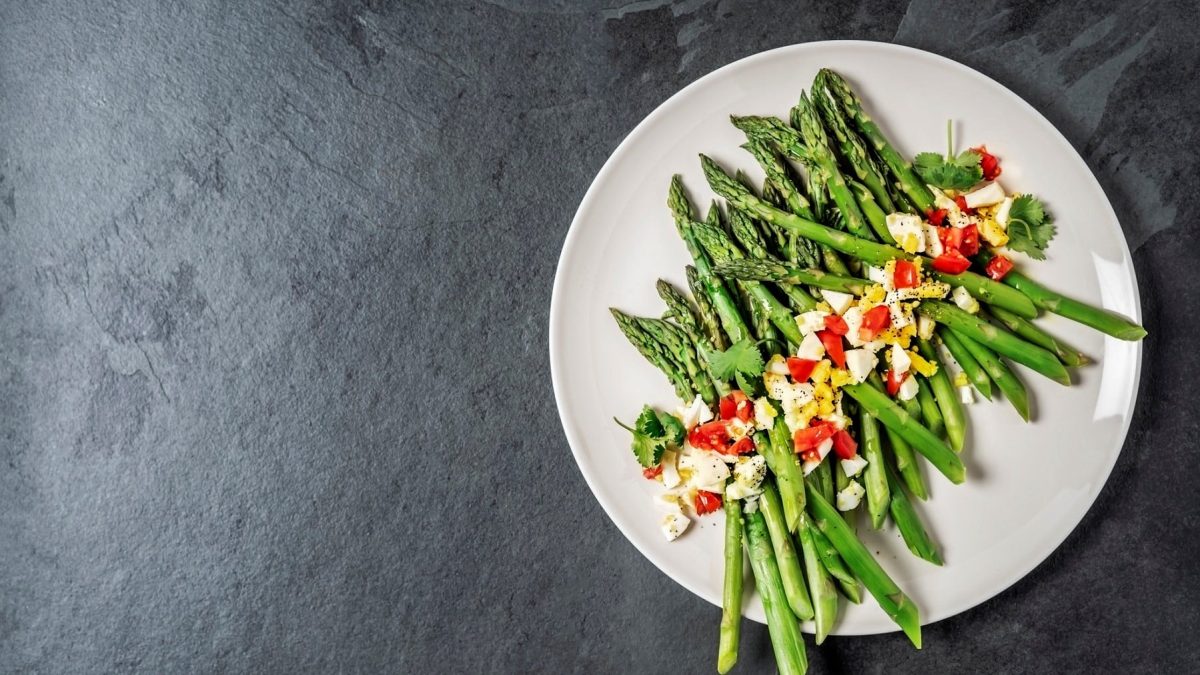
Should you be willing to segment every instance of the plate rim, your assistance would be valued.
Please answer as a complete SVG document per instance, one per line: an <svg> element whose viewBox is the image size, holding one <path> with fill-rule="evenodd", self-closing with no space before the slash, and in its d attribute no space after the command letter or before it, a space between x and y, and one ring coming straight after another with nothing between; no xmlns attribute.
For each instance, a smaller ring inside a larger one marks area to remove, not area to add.
<svg viewBox="0 0 1200 675"><path fill-rule="evenodd" d="M581 459L583 434L564 412L565 385L562 381L566 358L562 344L563 309L561 299L565 286L564 263L573 252L580 230L581 217L599 197L597 187L616 166L616 160L628 151L654 121L670 112L678 100L728 71L786 53L810 51L833 47L857 47L868 50L903 52L924 59L928 59L983 80L1030 115L1032 121L1044 127L1070 150L1070 156L1104 198L1104 208L1116 224L1119 232L1122 264L1129 272L1132 288L1133 312L1131 318L1139 323L1143 320L1140 288L1127 235L1103 186L1074 145L1049 119L1023 98L990 76L948 57L918 48L887 42L864 40L823 40L786 45L762 51L734 60L701 76L680 89L659 104L633 127L610 154L592 180L572 218L556 265L549 316L548 346L552 384L557 412L577 468L607 517L629 543L666 576L698 597L717 606L721 604L691 584L671 574L655 554L640 545L612 514L615 507L597 486L598 480ZM1117 449L1088 497L1089 504L1057 541L1040 556L1033 556L1014 568L1014 572L975 601L939 614L922 612L921 625L926 626L956 616L998 597L1051 557L1075 531L1094 507L1124 449L1139 397L1145 343L1140 340L1134 343L1135 357L1132 393L1123 416ZM898 632L900 627L891 626L883 630L855 629L838 622L831 635L871 635Z"/></svg>

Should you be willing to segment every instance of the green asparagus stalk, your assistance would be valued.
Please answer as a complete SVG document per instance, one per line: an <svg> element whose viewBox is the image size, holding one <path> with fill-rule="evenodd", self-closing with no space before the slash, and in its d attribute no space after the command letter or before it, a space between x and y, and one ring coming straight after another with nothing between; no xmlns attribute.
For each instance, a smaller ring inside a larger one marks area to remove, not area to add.
<svg viewBox="0 0 1200 675"><path fill-rule="evenodd" d="M808 200L800 192L788 174L785 163L770 147L764 140L752 137L750 141L742 147L749 151L755 158L763 169L771 186L778 191L789 211L811 220L813 216Z"/></svg>
<svg viewBox="0 0 1200 675"><path fill-rule="evenodd" d="M722 674L728 673L736 663L740 638L741 613L743 597L743 541L742 504L740 500L724 499L725 525L724 560L724 577L722 615L719 632L719 643L717 663L718 672Z"/></svg>
<svg viewBox="0 0 1200 675"><path fill-rule="evenodd" d="M917 400L922 412L922 416L926 425L932 433L940 437L945 433L945 422L931 388L927 381L923 382L919 380L919 387L917 395ZM914 495L918 492L913 489Z"/></svg>
<svg viewBox="0 0 1200 675"><path fill-rule="evenodd" d="M776 226L792 230L807 238L882 268L888 260L899 259L911 260L916 257L892 246L860 238L780 210L757 197L733 179L718 165L704 154L700 157L706 177L712 189L736 207ZM1003 307L1025 318L1036 318L1037 310L1032 301L1016 289L970 272L954 275L934 271L932 276L946 283L963 287L974 296L987 303Z"/></svg>
<svg viewBox="0 0 1200 675"><path fill-rule="evenodd" d="M890 491L884 469L882 443L876 419L871 415L866 406L859 405L859 428L862 445L861 451L864 459L868 462L863 474L863 480L866 491L867 508L873 528L878 530L883 526L888 512L890 497ZM878 381L878 376L873 375L874 380Z"/></svg>
<svg viewBox="0 0 1200 675"><path fill-rule="evenodd" d="M838 608L838 597L831 574L822 563L813 534L818 531L805 516L800 522L798 534L804 559L804 568L814 609L815 641L817 645L822 644L829 633L836 619Z"/></svg>
<svg viewBox="0 0 1200 675"><path fill-rule="evenodd" d="M890 504L890 512L893 520L896 524L906 545L914 555L935 565L941 566L943 561L935 545L925 529L913 505L891 467L887 467L887 478L892 491L892 498Z"/></svg>
<svg viewBox="0 0 1200 675"><path fill-rule="evenodd" d="M896 244L886 224L886 213L879 205L869 190L860 183L852 181L850 186L864 216L875 236L879 241L889 244Z"/></svg>
<svg viewBox="0 0 1200 675"><path fill-rule="evenodd" d="M1025 386L1005 364L999 357L981 344L964 335L956 335L964 347L976 360L994 382L1025 422L1030 421L1030 410L1028 396ZM953 334L953 330L945 332Z"/></svg>
<svg viewBox="0 0 1200 675"><path fill-rule="evenodd" d="M637 324L635 318L625 314L614 308L609 308L619 328L627 338L649 362L665 374L672 384L678 397L682 400L689 401L695 397L696 393L688 376L675 362L664 346L645 333Z"/></svg>
<svg viewBox="0 0 1200 675"><path fill-rule="evenodd" d="M1038 307L1085 325L1116 338L1127 341L1137 341L1143 338L1147 333L1143 327L1112 311L1092 306L1064 296L1041 285L1013 269L1004 277L1003 282L1008 285L1019 290L1033 301ZM982 264L986 264L994 254L990 251L982 250L979 259Z"/></svg>
<svg viewBox="0 0 1200 675"><path fill-rule="evenodd" d="M837 549L842 558L876 600L880 606L901 628L917 648L921 648L921 637L919 612L916 606L885 572L868 550L849 529L837 511L813 486L808 485L808 497L814 523L829 539Z"/></svg>
<svg viewBox="0 0 1200 675"><path fill-rule="evenodd" d="M867 384L857 384L847 385L841 390L850 396L873 417L886 426L894 430L919 452L944 475L954 483L962 483L965 479L965 467L955 452L886 395Z"/></svg>
<svg viewBox="0 0 1200 675"><path fill-rule="evenodd" d="M857 133L851 130L830 96L820 88L813 87L812 98L826 127L831 133L842 158L853 174L857 181L867 188L880 208L889 213L896 211L896 207L889 195L884 177L878 170L870 156L870 152Z"/></svg>
<svg viewBox="0 0 1200 675"><path fill-rule="evenodd" d="M742 258L725 260L714 266L713 271L717 276L742 280L770 281L780 285L804 285L863 296L872 283L859 278L831 274L815 268L803 269L764 259Z"/></svg>
<svg viewBox="0 0 1200 675"><path fill-rule="evenodd" d="M975 389L989 401L992 397L991 381L982 367L953 331L946 329L938 332L947 349L961 368Z"/></svg>
<svg viewBox="0 0 1200 675"><path fill-rule="evenodd" d="M871 146L891 172L899 188L922 213L932 209L934 202L933 195L913 169L910 162L893 147L876 123L867 115L858 97L838 74L828 69L821 69L814 83L814 90L827 93L850 123Z"/></svg>
<svg viewBox="0 0 1200 675"><path fill-rule="evenodd" d="M694 266L688 265L685 269L690 291L696 303L704 334L715 349L724 350L728 348L729 344L721 326L720 320L710 298L708 289Z"/></svg>
<svg viewBox="0 0 1200 675"><path fill-rule="evenodd" d="M779 672L784 675L803 675L807 667L806 656L796 617L788 606L777 561L775 557L764 516L759 510L746 515L745 534L751 566L768 621L768 629Z"/></svg>
<svg viewBox="0 0 1200 675"><path fill-rule="evenodd" d="M765 244L749 217L740 210L734 209L730 213L731 230L736 240L742 247L748 257L743 260L757 259L770 260L772 257L767 249ZM817 300L800 287L793 284L780 284L779 288L788 298L793 309L798 312L809 311L816 308ZM714 273L721 275L714 268Z"/></svg>
<svg viewBox="0 0 1200 675"><path fill-rule="evenodd" d="M697 358L694 346L687 336L667 322L660 319L638 317L633 319L645 333L655 339L669 351L677 363L682 364L694 390L710 405L717 401L717 396L707 371Z"/></svg>
<svg viewBox="0 0 1200 675"><path fill-rule="evenodd" d="M814 618L814 612L805 583L799 559L789 530L785 521L779 494L769 480L763 483L763 492L759 500L759 508L762 512L768 528L775 555L779 568L787 602L798 619L805 620Z"/></svg>
<svg viewBox="0 0 1200 675"><path fill-rule="evenodd" d="M918 340L918 349L923 358L938 366L937 371L926 380L933 394L944 421L945 431L951 446L957 452L961 452L965 446L966 430L966 417L956 390L944 365L938 356L932 344L925 340Z"/></svg>
<svg viewBox="0 0 1200 675"><path fill-rule="evenodd" d="M921 312L948 328L979 342L996 352L1032 369L1061 384L1070 386L1070 375L1055 355L1048 351L1021 339L967 312L952 304L940 301L926 301L921 303Z"/></svg>
<svg viewBox="0 0 1200 675"><path fill-rule="evenodd" d="M862 600L861 585L842 559L833 545L819 529L811 528L812 539L822 566L836 584L839 591L851 602L855 604L861 604ZM851 518L855 515L856 509L843 514L843 519L853 533L854 527Z"/></svg>
<svg viewBox="0 0 1200 675"><path fill-rule="evenodd" d="M806 504L803 471L794 452L792 438L783 417L779 415L775 419L767 439L762 439L756 434L756 446L767 461L768 467L774 476L781 497L785 521L790 532L796 533ZM778 403L772 403L778 408Z"/></svg>
<svg viewBox="0 0 1200 675"><path fill-rule="evenodd" d="M1056 354L1066 367L1078 367L1088 364L1089 360L1085 355L1062 342L1028 320L997 307L988 307L987 312L990 318L1003 327L1028 341Z"/></svg>

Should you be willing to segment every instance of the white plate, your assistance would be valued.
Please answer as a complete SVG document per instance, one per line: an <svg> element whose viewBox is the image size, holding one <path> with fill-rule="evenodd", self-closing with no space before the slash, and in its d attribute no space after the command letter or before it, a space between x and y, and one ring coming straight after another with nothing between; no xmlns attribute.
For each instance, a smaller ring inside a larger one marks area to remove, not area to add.
<svg viewBox="0 0 1200 675"><path fill-rule="evenodd" d="M665 379L627 343L607 312L610 305L641 315L659 315L664 309L653 288L660 276L686 289L683 270L689 259L664 203L671 174L681 173L694 200L705 209L712 196L700 170L696 153L705 152L728 168L741 167L761 179L752 158L738 147L745 139L727 120L730 113L785 115L821 66L844 74L902 153L944 149L946 119L955 119L958 149L983 143L1001 159L1005 188L1034 192L1046 202L1060 228L1045 262L1026 262L1020 267L1050 287L1140 320L1140 304L1133 266L1119 223L1099 184L1065 138L1038 112L1000 84L958 63L916 49L871 42L823 42L785 47L746 58L707 75L669 99L637 126L607 161L584 197L565 241L555 281L550 318L550 353L554 388L562 422L579 467L595 495L621 532L665 574L715 605L720 603L722 579L722 517L701 518L676 543L663 540L650 499L661 487L642 478L629 448L629 435L612 422L613 415L631 421L645 402L671 410L677 403ZM1077 525L1102 488L1121 449L1134 407L1141 360L1141 344L1121 342L1052 315L1040 324L1100 362L1077 372L1077 385L1066 389L1022 368L1019 374L1030 390L1036 421L1026 426L1004 401L970 406L966 485L954 486L925 464L932 497L919 507L945 558L945 567L937 568L910 555L893 529L863 536L893 578L920 605L924 624L951 616L989 599L1025 575L1052 552ZM872 634L897 629L869 597L861 606L844 606L835 634ZM758 598L748 599L747 616L765 621Z"/></svg>

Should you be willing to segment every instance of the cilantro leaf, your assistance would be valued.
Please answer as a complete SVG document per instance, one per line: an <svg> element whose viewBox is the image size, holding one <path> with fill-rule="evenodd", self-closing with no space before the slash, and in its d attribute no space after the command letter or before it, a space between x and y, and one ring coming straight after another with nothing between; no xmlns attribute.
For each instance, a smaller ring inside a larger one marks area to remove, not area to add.
<svg viewBox="0 0 1200 675"><path fill-rule="evenodd" d="M686 435L686 430L682 422L672 414L660 412L657 415L658 421L664 431L664 441L676 446L682 446Z"/></svg>
<svg viewBox="0 0 1200 675"><path fill-rule="evenodd" d="M927 184L946 189L965 190L982 180L983 174L980 164L981 156L976 152L968 150L953 156L944 157L934 152L924 152L917 155L913 164L915 170Z"/></svg>
<svg viewBox="0 0 1200 675"><path fill-rule="evenodd" d="M646 468L653 468L659 464L665 447L664 439L656 438L641 432L636 428L629 427L614 417L614 422L631 433L633 437L631 448L639 464ZM650 414L654 419L654 423L661 430L657 417L651 409ZM635 423L641 423L645 414L645 410L649 410L648 405Z"/></svg>
<svg viewBox="0 0 1200 675"><path fill-rule="evenodd" d="M656 439L663 437L665 433L659 417L653 409L649 405L645 405L635 422L634 429L637 432Z"/></svg>
<svg viewBox="0 0 1200 675"><path fill-rule="evenodd" d="M712 351L708 357L713 376L722 380L733 379L738 373L748 377L761 375L765 367L762 357L755 342L749 339L744 339L734 344L724 351Z"/></svg>
<svg viewBox="0 0 1200 675"><path fill-rule="evenodd" d="M742 372L737 372L735 379L738 386L747 396L754 397L760 394L762 389L761 384L761 379L756 377L752 379Z"/></svg>
<svg viewBox="0 0 1200 675"><path fill-rule="evenodd" d="M1014 200L1010 210L1007 225L1009 240L1006 245L1011 250L1023 252L1036 260L1045 260L1045 249L1057 231L1041 202L1030 195L1021 195Z"/></svg>

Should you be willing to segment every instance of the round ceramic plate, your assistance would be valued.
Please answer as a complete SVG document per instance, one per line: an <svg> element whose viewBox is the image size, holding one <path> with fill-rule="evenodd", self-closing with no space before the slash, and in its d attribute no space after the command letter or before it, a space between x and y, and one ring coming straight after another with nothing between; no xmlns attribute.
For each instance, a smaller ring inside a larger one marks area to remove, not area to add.
<svg viewBox="0 0 1200 675"><path fill-rule="evenodd" d="M1045 262L1019 261L1022 269L1051 288L1140 320L1140 305L1133 265L1119 223L1099 184L1071 145L1042 115L1002 85L956 62L920 50L869 42L820 42L781 48L738 61L704 77L677 93L641 122L609 158L584 197L567 236L558 266L550 315L550 354L556 402L575 459L594 494L618 528L647 558L675 581L714 604L721 603L723 518L702 517L676 542L664 541L651 498L662 486L643 478L629 448L630 436L611 421L614 416L631 421L646 402L669 411L679 405L665 379L626 342L607 311L611 305L639 315L660 315L664 309L653 287L663 277L686 289L684 268L690 261L665 205L669 177L680 173L695 202L704 210L713 196L703 178L696 154L706 152L729 169L742 168L761 181L754 159L739 148L745 137L727 121L731 113L785 116L821 66L845 75L902 154L944 149L946 120L954 119L958 149L984 144L1002 160L1004 188L1035 193L1047 204L1059 228ZM925 464L931 499L918 505L946 563L938 568L911 556L892 527L876 533L860 524L861 536L895 580L918 603L925 624L954 615L995 596L1045 559L1081 520L1103 486L1120 451L1134 408L1141 358L1140 344L1121 342L1050 314L1039 323L1097 361L1075 373L1075 385L1067 389L1018 366L1033 401L1034 421L1026 425L1004 400L968 406L967 483L955 487ZM868 635L897 629L869 597L860 606L845 605L834 633ZM764 621L758 597L747 597L745 615Z"/></svg>

